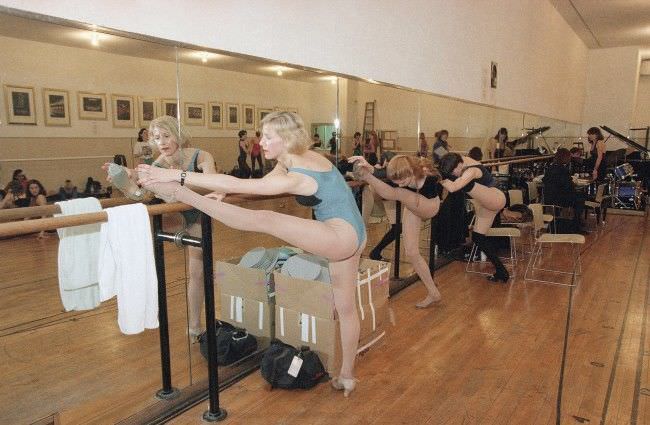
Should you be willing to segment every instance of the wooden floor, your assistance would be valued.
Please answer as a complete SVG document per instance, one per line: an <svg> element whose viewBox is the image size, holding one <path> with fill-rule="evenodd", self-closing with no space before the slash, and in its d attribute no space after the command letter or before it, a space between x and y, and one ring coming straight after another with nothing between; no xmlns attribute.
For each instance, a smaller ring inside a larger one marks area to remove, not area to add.
<svg viewBox="0 0 650 425"><path fill-rule="evenodd" d="M58 412L62 424L109 424L124 419L156 402L154 395L161 386L160 358L158 330L148 330L138 335L124 336L117 327L117 310L115 300L105 302L97 309L81 312L64 312L60 303L57 274L57 256L58 238L52 233L49 238L40 241L33 235L0 241L0 250L3 254L0 264L0 424L29 424ZM168 244L165 249L170 335L172 381L173 387L184 388L207 378L206 362L200 355L198 344L191 344L187 337L186 276L186 259L182 250ZM214 223L214 256L219 259L239 256L255 246L278 246L282 242L266 235L238 232ZM250 208L267 208L309 218L310 210L299 206L291 198L249 203ZM386 229L385 225L372 226L370 234L371 244ZM403 273L410 273L409 266L404 264ZM215 291L217 303L220 299L217 286Z"/></svg>
<svg viewBox="0 0 650 425"><path fill-rule="evenodd" d="M384 345L368 352L358 361L359 388L348 400L325 384L308 391L269 391L259 374L252 375L221 394L222 406L229 411L229 424L554 424L569 301L573 297L563 379L560 424L650 424L650 338L646 338L648 327L648 299L650 288L650 221L644 218L611 215L604 234L589 236L583 251L583 278L577 289L522 282L521 278L511 285L490 285L479 275L466 274L462 263L453 263L435 275L445 300L440 307L424 311L414 309L413 304L422 297L424 290L420 285L411 286L390 300L396 323ZM172 420L173 424L198 424L207 402Z"/></svg>
<svg viewBox="0 0 650 425"><path fill-rule="evenodd" d="M269 391L257 372L221 393L222 404L229 412L227 423L240 424L420 424L554 424L569 299L572 294L571 320L563 379L561 423L650 424L650 342L646 339L648 294L650 290L650 223L646 218L610 215L604 233L589 236L583 255L583 278L576 290L522 282L524 262L520 262L520 277L511 285L490 285L482 276L464 273L464 264L453 263L435 274L445 300L440 307L423 311L412 307L425 293L419 282L389 300L397 326L391 327L387 340L358 360L359 387L348 400L325 384L307 392ZM58 412L63 424L112 424L154 403L153 393L160 388L158 334L155 330L132 336L122 336L117 328L115 303L106 303L94 311L62 313L56 277L56 236L42 242L31 236L1 241L0 286L0 424L28 424ZM182 251L168 246L166 258L172 356L173 385L181 388L206 378L205 361L199 356L197 344L189 345L186 336L185 263ZM215 257L226 258L238 255L255 246L273 246L280 242L264 235L237 233L215 224ZM309 212L288 200L252 204L303 216ZM176 424L202 423L200 417L207 407L205 402L172 421ZM386 227L382 224L371 228L371 242L379 238ZM545 258L560 258L562 252L545 253Z"/></svg>

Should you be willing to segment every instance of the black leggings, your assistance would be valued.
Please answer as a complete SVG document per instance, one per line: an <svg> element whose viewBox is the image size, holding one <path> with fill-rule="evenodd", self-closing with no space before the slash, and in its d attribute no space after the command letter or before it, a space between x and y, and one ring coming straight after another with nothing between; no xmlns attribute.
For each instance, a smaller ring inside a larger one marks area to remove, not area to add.
<svg viewBox="0 0 650 425"><path fill-rule="evenodd" d="M489 237L487 237L483 234L478 233L474 231L472 233L472 239L474 243L478 246L479 250L483 252L490 261L495 267L496 271L495 276L505 278L507 279L509 277L509 273L501 261L494 246Z"/></svg>
<svg viewBox="0 0 650 425"><path fill-rule="evenodd" d="M263 165L261 153L260 155L255 155L251 154L251 160L252 172L255 172L256 167L255 166L256 162L258 162L260 171L263 171Z"/></svg>

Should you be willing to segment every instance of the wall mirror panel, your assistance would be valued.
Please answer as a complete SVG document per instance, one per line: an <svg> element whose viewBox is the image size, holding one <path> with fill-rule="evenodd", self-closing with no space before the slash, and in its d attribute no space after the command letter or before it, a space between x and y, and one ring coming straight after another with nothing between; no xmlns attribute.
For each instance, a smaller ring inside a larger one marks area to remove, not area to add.
<svg viewBox="0 0 650 425"><path fill-rule="evenodd" d="M160 114L164 99L176 99L176 69L174 47L118 36L87 27L61 25L0 14L0 80L3 100L0 104L0 179L4 190L15 172L41 183L49 204L68 197L120 198L122 194L107 179L102 164L124 159L128 168L156 153L146 142L137 144L139 129L148 127L150 121ZM3 347L0 357L0 372L2 376L0 414L0 423L30 423L57 415L66 423L114 423L156 403L155 392L161 388L161 360L158 328L132 335L121 333L117 316L129 312L118 308L115 298L100 303L96 281L86 276L69 276L58 266L59 240L56 233L47 232L0 240L1 250L5 253L0 282L0 341ZM190 384L185 277L185 253L176 247L168 247L166 278L170 328L170 356L174 387L183 388ZM24 195L14 190L6 194L16 206L20 206Z"/></svg>

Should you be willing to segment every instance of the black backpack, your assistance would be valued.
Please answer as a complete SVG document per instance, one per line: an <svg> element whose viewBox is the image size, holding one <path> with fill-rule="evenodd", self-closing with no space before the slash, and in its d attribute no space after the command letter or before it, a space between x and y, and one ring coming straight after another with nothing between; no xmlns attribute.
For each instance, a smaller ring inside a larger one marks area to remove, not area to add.
<svg viewBox="0 0 650 425"><path fill-rule="evenodd" d="M245 329L237 328L226 322L216 320L217 354L217 364L223 366L231 364L253 353L257 350L257 341L255 337L249 334ZM208 346L207 333L203 332L198 338L200 345L200 353L208 360Z"/></svg>
<svg viewBox="0 0 650 425"><path fill-rule="evenodd" d="M265 380L270 383L272 388L295 389L309 389L329 378L317 354L309 349L309 347L304 346L299 350L274 338L271 342L262 359L260 367L261 373ZM296 377L289 375L288 371L295 357L302 359L302 364Z"/></svg>

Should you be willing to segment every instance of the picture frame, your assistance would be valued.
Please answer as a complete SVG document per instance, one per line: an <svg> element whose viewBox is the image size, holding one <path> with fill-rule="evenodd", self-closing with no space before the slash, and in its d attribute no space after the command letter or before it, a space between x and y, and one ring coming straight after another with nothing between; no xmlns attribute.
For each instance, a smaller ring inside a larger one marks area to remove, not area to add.
<svg viewBox="0 0 650 425"><path fill-rule="evenodd" d="M82 120L107 120L107 115L106 94L104 93L78 92L78 117Z"/></svg>
<svg viewBox="0 0 650 425"><path fill-rule="evenodd" d="M188 125L205 126L205 103L188 102L184 102L184 109L183 120L184 124Z"/></svg>
<svg viewBox="0 0 650 425"><path fill-rule="evenodd" d="M208 103L208 109L207 113L208 119L208 128L219 129L223 128L223 116L224 118L223 102L212 101Z"/></svg>
<svg viewBox="0 0 650 425"><path fill-rule="evenodd" d="M261 122L264 118L267 115L272 112L273 112L273 109L269 108L258 108L257 111L257 128L261 130Z"/></svg>
<svg viewBox="0 0 650 425"><path fill-rule="evenodd" d="M138 106L138 120L141 127L148 128L152 120L159 116L157 102L155 98L139 97Z"/></svg>
<svg viewBox="0 0 650 425"><path fill-rule="evenodd" d="M129 95L111 94L111 102L113 118L113 126L119 128L133 128L135 124L134 97Z"/></svg>
<svg viewBox="0 0 650 425"><path fill-rule="evenodd" d="M240 111L239 104L231 103L227 103L225 111L226 115L226 119L227 127L234 129L240 128L240 124L239 113Z"/></svg>
<svg viewBox="0 0 650 425"><path fill-rule="evenodd" d="M178 119L178 103L176 99L161 99L161 108L160 115L166 115L171 116Z"/></svg>
<svg viewBox="0 0 650 425"><path fill-rule="evenodd" d="M275 111L283 111L292 112L298 114L298 108L294 107L282 106L277 106L272 109Z"/></svg>
<svg viewBox="0 0 650 425"><path fill-rule="evenodd" d="M250 104L242 104L242 121L243 125L241 126L245 129L254 129L256 124L255 115L255 106Z"/></svg>
<svg viewBox="0 0 650 425"><path fill-rule="evenodd" d="M34 94L34 87L5 85L5 99L6 105L7 123L10 124L37 125Z"/></svg>
<svg viewBox="0 0 650 425"><path fill-rule="evenodd" d="M498 69L498 64L495 62L491 62L490 83L490 87L495 89L497 88L498 76L498 72L497 67Z"/></svg>
<svg viewBox="0 0 650 425"><path fill-rule="evenodd" d="M70 126L71 124L69 108L69 92L66 90L47 88L43 88L43 97L44 119L45 126Z"/></svg>

